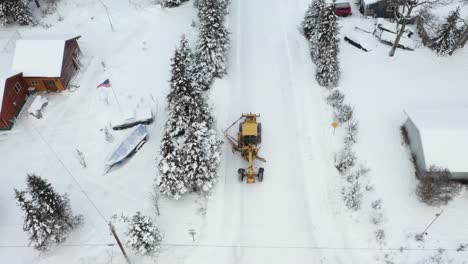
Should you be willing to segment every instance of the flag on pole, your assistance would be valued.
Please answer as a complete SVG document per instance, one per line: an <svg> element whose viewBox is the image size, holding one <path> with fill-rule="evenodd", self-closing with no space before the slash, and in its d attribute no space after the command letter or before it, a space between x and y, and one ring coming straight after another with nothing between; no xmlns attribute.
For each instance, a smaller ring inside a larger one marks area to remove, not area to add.
<svg viewBox="0 0 468 264"><path fill-rule="evenodd" d="M111 86L111 84L109 79L107 79L102 83L97 86L97 88L99 88L103 87L110 88Z"/></svg>

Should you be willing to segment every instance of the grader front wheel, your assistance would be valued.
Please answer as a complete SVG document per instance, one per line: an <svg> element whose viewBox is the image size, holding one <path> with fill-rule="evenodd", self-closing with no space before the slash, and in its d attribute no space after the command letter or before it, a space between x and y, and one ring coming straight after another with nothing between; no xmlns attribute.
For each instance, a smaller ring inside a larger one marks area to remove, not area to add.
<svg viewBox="0 0 468 264"><path fill-rule="evenodd" d="M238 170L239 175L239 179L242 183L244 181L245 173L245 169L241 168L239 169Z"/></svg>

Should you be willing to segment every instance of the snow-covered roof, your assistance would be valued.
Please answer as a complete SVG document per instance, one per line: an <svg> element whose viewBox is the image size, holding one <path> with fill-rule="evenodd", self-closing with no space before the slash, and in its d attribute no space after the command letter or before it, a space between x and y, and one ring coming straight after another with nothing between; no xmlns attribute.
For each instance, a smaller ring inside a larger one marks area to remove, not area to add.
<svg viewBox="0 0 468 264"><path fill-rule="evenodd" d="M65 40L46 40L42 39L40 40L17 40L14 56L12 69L18 71L23 72L23 76L28 77L60 77L61 73L65 44Z"/></svg>
<svg viewBox="0 0 468 264"><path fill-rule="evenodd" d="M444 167L453 172L468 172L468 161L463 153L468 147L468 107L452 107L448 108L438 108L427 110L405 110L408 116L419 130L427 170L432 165Z"/></svg>
<svg viewBox="0 0 468 264"><path fill-rule="evenodd" d="M362 0L363 5L369 5L379 2L384 1L388 1L386 0Z"/></svg>
<svg viewBox="0 0 468 264"><path fill-rule="evenodd" d="M416 47L416 42L411 39L407 37L403 36L400 39L398 44L406 48L408 48L414 50ZM382 31L380 37L381 40L388 42L393 44L395 40L397 35L393 33L386 31Z"/></svg>

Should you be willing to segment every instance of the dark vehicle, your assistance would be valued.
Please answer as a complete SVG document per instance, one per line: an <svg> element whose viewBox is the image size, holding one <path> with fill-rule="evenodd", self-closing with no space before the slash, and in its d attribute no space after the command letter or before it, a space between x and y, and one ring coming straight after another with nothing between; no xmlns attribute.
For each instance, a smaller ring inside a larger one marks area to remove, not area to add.
<svg viewBox="0 0 468 264"><path fill-rule="evenodd" d="M337 2L339 3L335 3L335 13L337 16L341 16L345 17L352 14L351 6L350 6L349 2Z"/></svg>

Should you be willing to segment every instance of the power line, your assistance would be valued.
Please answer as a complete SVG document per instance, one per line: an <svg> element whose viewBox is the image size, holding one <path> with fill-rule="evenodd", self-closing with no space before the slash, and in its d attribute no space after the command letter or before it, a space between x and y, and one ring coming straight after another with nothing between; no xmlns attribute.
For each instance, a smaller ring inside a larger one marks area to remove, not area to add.
<svg viewBox="0 0 468 264"><path fill-rule="evenodd" d="M286 250L293 249L291 250L300 249L318 251L318 250L327 251L339 250L344 251L437 251L441 250L450 251L459 251L458 249L452 248L427 248L387 247L380 248L374 247L338 247L320 246L304 245L300 246L266 245L239 245L217 244L194 244L172 243L161 243L160 246L169 247L203 248L232 248L255 249L269 249ZM55 245L58 247L79 247L102 246L115 246L115 243L90 243L86 244L67 244ZM0 245L0 248L31 248L34 246L22 245Z"/></svg>
<svg viewBox="0 0 468 264"><path fill-rule="evenodd" d="M442 247L434 248L421 248L395 247L384 247L380 248L376 247L340 247L318 246L307 245L299 246L290 246L274 245L270 246L266 245L240 245L206 244L200 244L196 245L188 244L182 244L162 243L161 246L176 247L191 247L214 248L234 248L257 249L279 249L277 250L286 249L296 249L319 250L329 250L358 251L436 251L440 250L451 251L458 251L454 248L440 248Z"/></svg>
<svg viewBox="0 0 468 264"><path fill-rule="evenodd" d="M91 247L98 246L112 246L112 247L116 244L112 243L91 243L87 244L59 244L54 246L57 247L88 247L93 246ZM33 246L27 245L0 245L0 248L33 248Z"/></svg>
<svg viewBox="0 0 468 264"><path fill-rule="evenodd" d="M67 173L73 180L83 194L86 198L91 204L106 223L107 225L108 221L104 215L98 208L85 191L81 185L73 175L72 173L65 164L59 156L58 154L48 142L42 135L38 129L33 125L31 125L36 132L44 143L45 143L52 152L56 158L60 163ZM26 129L28 132L27 128Z"/></svg>

